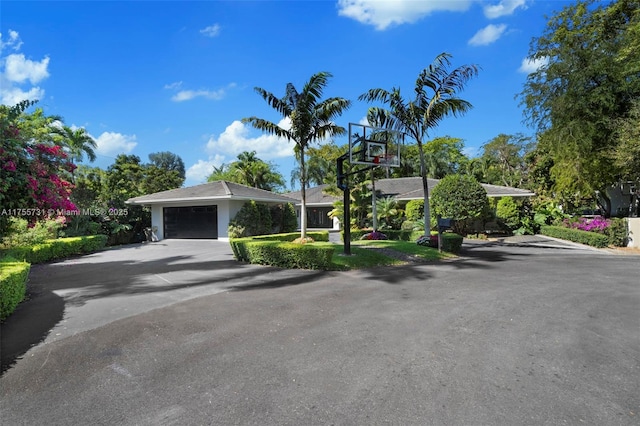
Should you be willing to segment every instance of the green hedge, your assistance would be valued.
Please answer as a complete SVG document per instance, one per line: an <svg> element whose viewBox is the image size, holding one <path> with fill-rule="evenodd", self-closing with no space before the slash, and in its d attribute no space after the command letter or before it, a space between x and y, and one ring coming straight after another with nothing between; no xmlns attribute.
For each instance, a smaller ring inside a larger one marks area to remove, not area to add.
<svg viewBox="0 0 640 426"><path fill-rule="evenodd" d="M230 239L230 243L234 256L237 260L251 263L288 268L315 269L330 269L332 257L335 249L334 245L328 243L328 232L311 232L306 234L318 243L299 244L290 242L299 237L299 233L278 234L261 236Z"/></svg>
<svg viewBox="0 0 640 426"><path fill-rule="evenodd" d="M9 257L6 257L0 260L0 319L3 320L9 316L15 309L20 302L24 299L26 292L26 283L30 268L30 264L26 262L21 262Z"/></svg>
<svg viewBox="0 0 640 426"><path fill-rule="evenodd" d="M442 235L442 250L446 252L457 254L460 252L462 246L463 240L462 236L458 234L450 232L443 232Z"/></svg>
<svg viewBox="0 0 640 426"><path fill-rule="evenodd" d="M597 233L557 226L542 226L539 232L543 235L558 238L599 248L607 247L609 243L609 237L605 235Z"/></svg>
<svg viewBox="0 0 640 426"><path fill-rule="evenodd" d="M300 232L293 232L291 233L272 234L248 237L256 240L260 240L281 241L291 242L300 237ZM306 236L311 238L317 242L329 242L329 235L328 231L315 231L313 232L307 232Z"/></svg>
<svg viewBox="0 0 640 426"><path fill-rule="evenodd" d="M103 235L62 238L54 240L49 240L43 243L25 247L18 247L6 250L1 254L23 261L34 264L62 258L77 254L83 254L96 251L105 247L107 240L107 236Z"/></svg>

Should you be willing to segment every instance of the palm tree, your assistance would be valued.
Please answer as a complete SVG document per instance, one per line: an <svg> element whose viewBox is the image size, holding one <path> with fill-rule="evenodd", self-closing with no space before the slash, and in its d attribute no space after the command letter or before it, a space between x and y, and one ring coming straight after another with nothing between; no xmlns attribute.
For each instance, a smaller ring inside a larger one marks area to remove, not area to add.
<svg viewBox="0 0 640 426"><path fill-rule="evenodd" d="M291 82L287 84L284 97L279 98L264 89L256 87L255 91L273 108L284 117L290 119L291 125L290 129L285 129L270 121L256 117L243 118L242 122L251 124L255 128L263 131L269 134L284 138L295 143L294 151L299 162L301 191L301 213L300 218L301 238L306 238L306 192L307 182L305 163L305 150L310 144L335 135L342 135L347 132L344 128L335 124L333 120L339 116L351 105L351 101L338 97L333 97L321 101L323 90L332 74L328 72L321 72L312 76L299 93Z"/></svg>
<svg viewBox="0 0 640 426"><path fill-rule="evenodd" d="M62 144L68 148L72 159L76 161L81 161L85 153L90 162L95 161L96 155L94 150L97 148L97 144L94 138L88 134L84 128L73 129L68 126L64 125L60 127L54 127L54 133L58 135L62 138Z"/></svg>
<svg viewBox="0 0 640 426"><path fill-rule="evenodd" d="M368 121L374 125L402 132L411 136L418 146L420 159L420 170L424 189L425 234L429 235L430 223L430 211L428 202L429 198L425 158L423 145L429 130L434 128L446 117L450 115L457 116L466 112L473 107L469 102L457 97L457 92L463 89L467 82L478 73L479 68L475 65L464 65L449 72L451 54L443 53L436 57L433 63L419 74L415 84L415 99L408 101L402 97L399 88L394 88L390 91L379 88L370 90L357 99L369 102L381 102L389 106L388 110L381 107L370 107L367 115Z"/></svg>

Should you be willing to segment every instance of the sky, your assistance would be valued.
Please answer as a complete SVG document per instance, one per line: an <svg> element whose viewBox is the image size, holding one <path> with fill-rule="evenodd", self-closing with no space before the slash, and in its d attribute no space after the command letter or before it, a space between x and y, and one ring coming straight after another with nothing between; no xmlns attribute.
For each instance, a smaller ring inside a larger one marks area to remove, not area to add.
<svg viewBox="0 0 640 426"><path fill-rule="evenodd" d="M1 1L0 6L0 104L12 105L24 99L38 99L46 114L62 116L66 125L85 128L97 141L97 161L88 164L106 169L119 153L134 154L147 163L150 152L169 151L181 156L187 169L185 186L203 183L214 168L232 162L242 151L256 151L258 158L274 164L292 190L290 175L294 166L293 143L259 132L239 120L254 115L286 126L286 121L253 90L259 86L281 98L289 81L299 90L313 74L326 70L332 74L323 97L339 96L352 100L352 106L335 122L346 128L349 123L362 123L371 104L356 99L370 88L399 89L410 98L417 75L443 51L452 55L452 68L474 64L481 68L477 77L470 81L460 96L473 104L473 109L462 117L445 119L427 138L447 136L463 139L467 156L478 156L482 146L500 133L533 135L533 129L525 126L518 96L529 73L542 64L528 61L530 40L543 34L548 18L571 2L556 0L369 0L305 1L56 1ZM334 138L338 145L347 144L347 136Z"/></svg>

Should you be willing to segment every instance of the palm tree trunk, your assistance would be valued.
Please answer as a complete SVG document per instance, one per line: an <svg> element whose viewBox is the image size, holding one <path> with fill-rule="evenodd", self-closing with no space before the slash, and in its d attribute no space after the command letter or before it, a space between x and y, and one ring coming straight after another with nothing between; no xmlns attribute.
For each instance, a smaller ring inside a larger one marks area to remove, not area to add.
<svg viewBox="0 0 640 426"><path fill-rule="evenodd" d="M429 196L428 181L426 173L426 166L424 154L423 146L420 140L416 140L419 150L420 164L420 168L423 186L424 200L424 235L430 235L430 219Z"/></svg>
<svg viewBox="0 0 640 426"><path fill-rule="evenodd" d="M306 174L305 165L304 148L301 144L300 149L300 158L301 172L300 176L301 186L301 203L300 218L301 238L306 238L307 217L306 216Z"/></svg>

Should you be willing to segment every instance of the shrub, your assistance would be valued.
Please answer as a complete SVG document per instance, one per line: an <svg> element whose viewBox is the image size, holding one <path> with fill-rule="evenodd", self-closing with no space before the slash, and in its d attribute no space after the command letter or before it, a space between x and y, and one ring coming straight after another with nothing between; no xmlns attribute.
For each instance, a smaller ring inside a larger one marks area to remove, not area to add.
<svg viewBox="0 0 640 426"><path fill-rule="evenodd" d="M433 189L430 202L435 216L455 219L453 230L457 234L465 235L474 220L481 217L486 210L488 201L486 190L478 183L476 179L468 175L447 175Z"/></svg>
<svg viewBox="0 0 640 426"><path fill-rule="evenodd" d="M389 238L385 234L381 232L376 231L374 232L370 232L365 234L360 237L361 240L386 240Z"/></svg>
<svg viewBox="0 0 640 426"><path fill-rule="evenodd" d="M2 242L4 246L8 248L42 243L47 240L54 239L58 236L58 231L64 226L64 218L58 219L49 219L37 222L30 228L27 219L15 217L9 218L9 228L6 236Z"/></svg>
<svg viewBox="0 0 640 426"><path fill-rule="evenodd" d="M0 260L0 319L3 320L10 315L24 298L26 293L26 283L30 267L29 263L17 261L10 257L6 257Z"/></svg>
<svg viewBox="0 0 640 426"><path fill-rule="evenodd" d="M92 252L104 248L107 241L107 236L103 235L94 235L96 236L76 237L64 238L52 240L26 247L17 247L6 250L4 250L4 254L19 260L31 263L40 263L62 258L72 255Z"/></svg>
<svg viewBox="0 0 640 426"><path fill-rule="evenodd" d="M610 221L610 226L605 230L605 234L608 238L608 243L613 246L620 247L626 247L629 241L628 224L626 218L611 218Z"/></svg>
<svg viewBox="0 0 640 426"><path fill-rule="evenodd" d="M513 198L514 197L502 197L498 202L496 208L496 216L500 225L510 231L517 229L521 226L521 213L520 208Z"/></svg>
<svg viewBox="0 0 640 426"><path fill-rule="evenodd" d="M268 234L272 232L272 227L271 212L268 206L251 200L245 203L235 217L229 222L228 233L231 238L237 238L257 235Z"/></svg>
<svg viewBox="0 0 640 426"><path fill-rule="evenodd" d="M406 204L405 211L405 216L408 221L417 221L424 218L424 200L411 200Z"/></svg>
<svg viewBox="0 0 640 426"><path fill-rule="evenodd" d="M301 244L279 240L274 240L266 238L254 238L249 237L245 238L230 239L230 243L236 260L257 264L267 265L288 268L315 269L330 269L332 257L335 249L335 245L329 243Z"/></svg>
<svg viewBox="0 0 640 426"><path fill-rule="evenodd" d="M605 235L593 232L585 231L577 229L573 229L560 226L542 226L540 230L541 234L553 237L588 245L599 248L606 247L609 243L609 238Z"/></svg>

